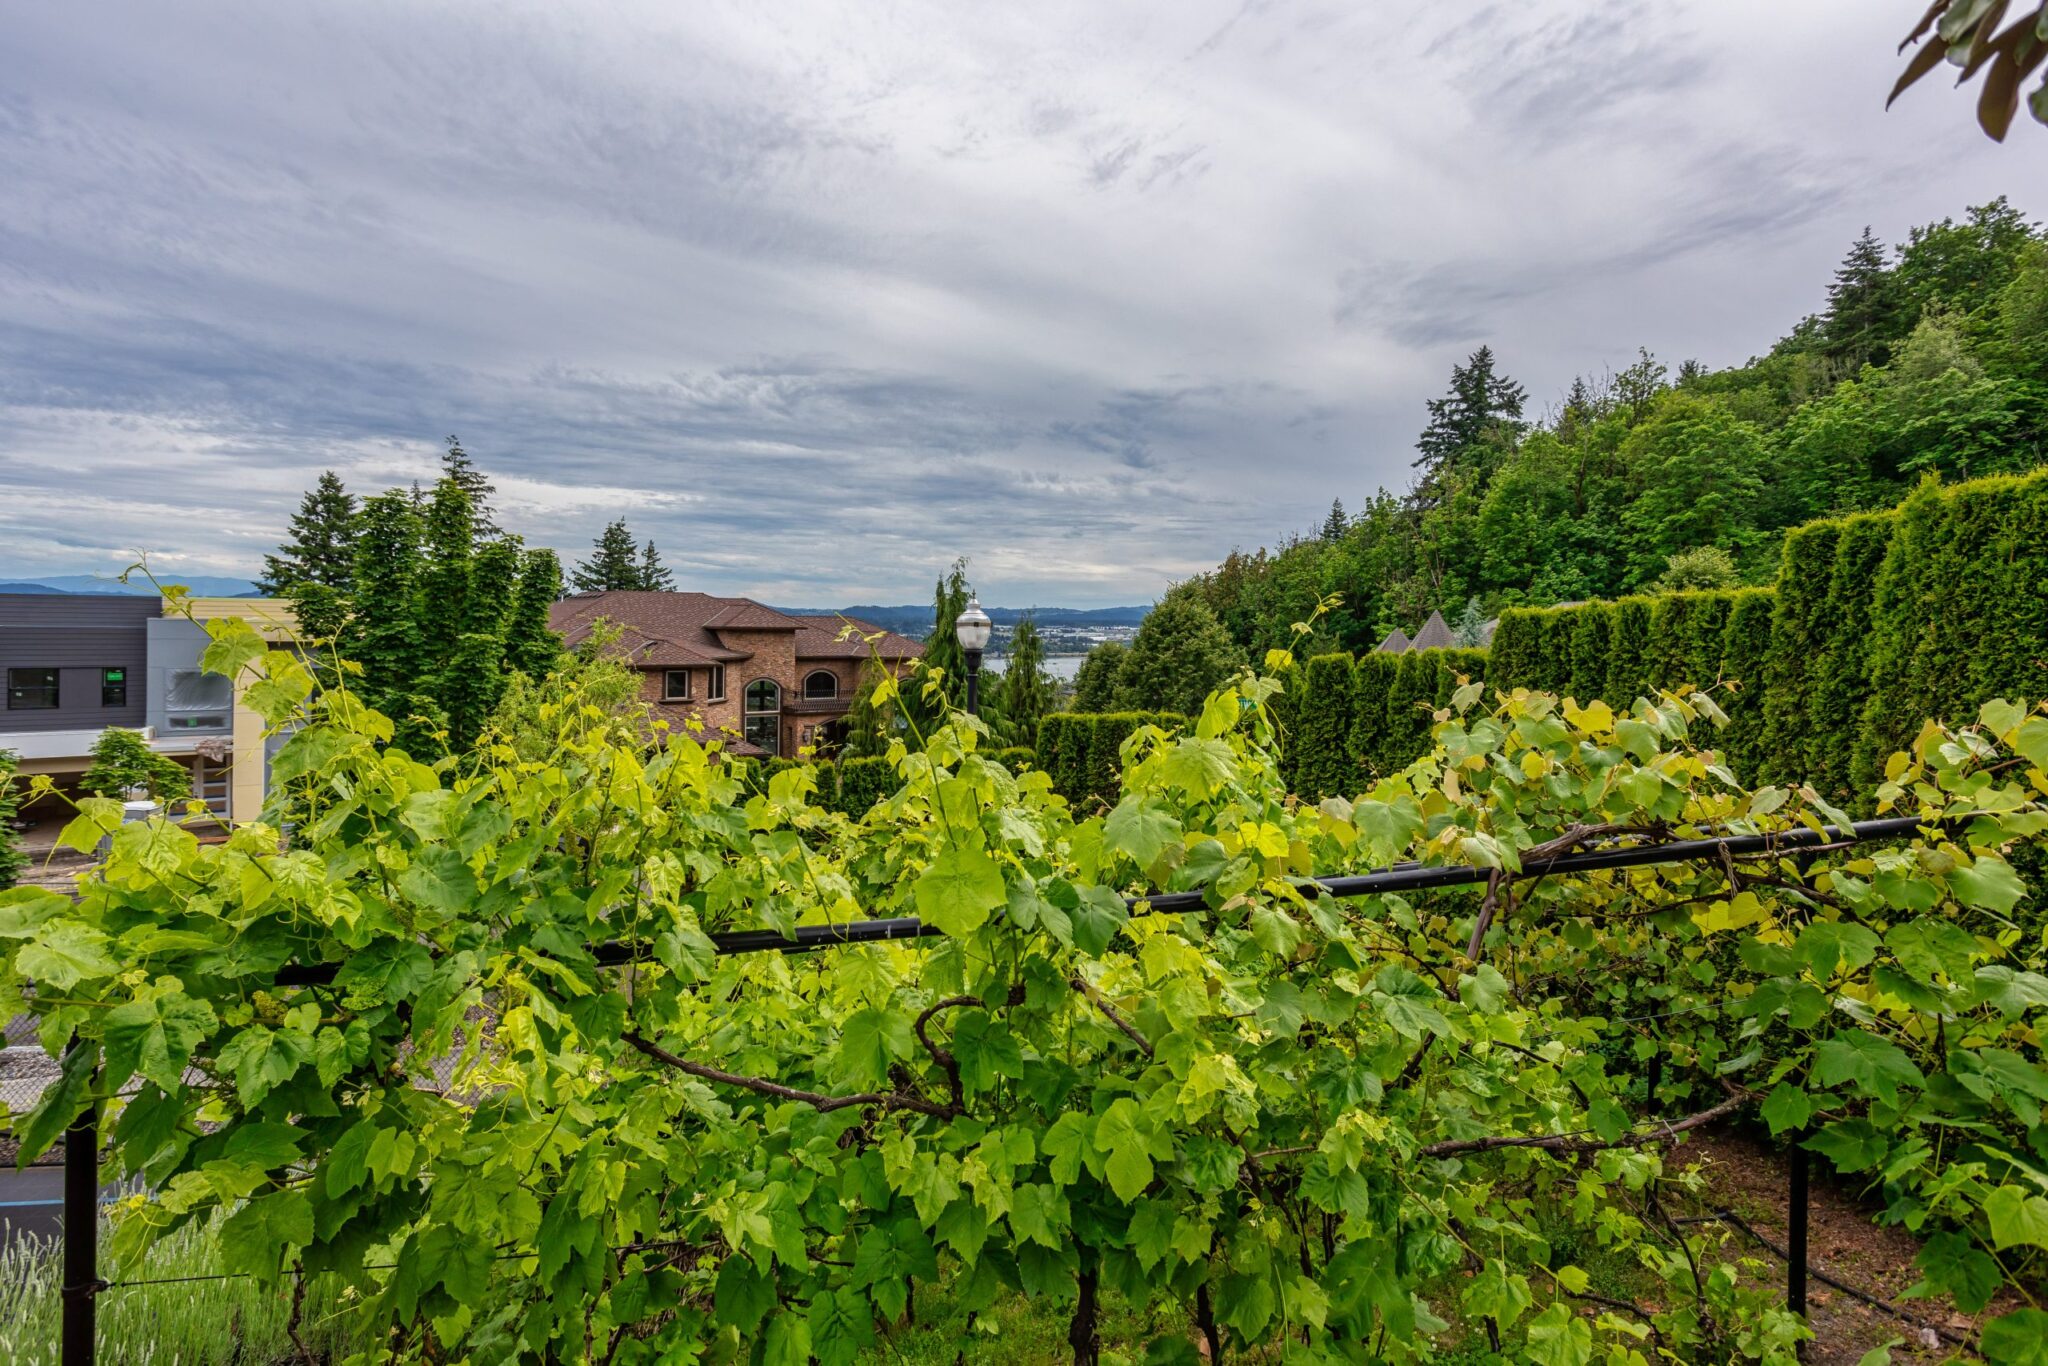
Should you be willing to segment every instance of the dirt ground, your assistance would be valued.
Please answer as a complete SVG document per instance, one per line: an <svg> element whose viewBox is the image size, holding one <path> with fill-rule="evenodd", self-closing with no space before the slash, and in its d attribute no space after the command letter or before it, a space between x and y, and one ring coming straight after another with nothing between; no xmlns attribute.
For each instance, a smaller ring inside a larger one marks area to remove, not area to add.
<svg viewBox="0 0 2048 1366"><path fill-rule="evenodd" d="M1909 1319L1882 1312L1818 1281L1809 1281L1809 1317L1816 1334L1807 1358L1815 1366L1854 1366L1866 1351L1897 1339L1894 1362L1929 1363L1978 1359L1952 1340L1973 1340L1978 1324L2022 1304L2009 1290L1978 1316L1963 1315L1947 1299L1899 1301L1897 1296L1920 1278L1913 1264L1920 1241L1906 1230L1874 1223L1880 1207L1864 1202L1855 1190L1835 1185L1815 1170L1809 1196L1809 1265L1869 1294L1897 1305ZM1720 1130L1704 1134L1686 1145L1682 1159L1703 1164L1710 1188L1701 1212L1729 1209L1780 1246L1786 1244L1788 1164L1784 1154L1744 1131ZM1784 1263L1738 1231L1733 1230L1729 1250L1767 1260L1778 1285L1783 1285Z"/></svg>

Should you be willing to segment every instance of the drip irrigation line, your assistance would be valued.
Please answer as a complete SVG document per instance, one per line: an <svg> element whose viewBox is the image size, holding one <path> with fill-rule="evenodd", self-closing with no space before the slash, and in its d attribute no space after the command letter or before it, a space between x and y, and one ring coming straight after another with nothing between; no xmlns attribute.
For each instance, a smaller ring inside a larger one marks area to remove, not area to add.
<svg viewBox="0 0 2048 1366"><path fill-rule="evenodd" d="M1911 835L1926 823L1915 817L1896 817L1818 829L1806 827L1764 834L1722 836L1631 845L1566 854L1525 862L1515 879L1691 862L1714 858L1793 853ZM944 935L942 930L913 916L798 927L787 934L770 929L709 934L717 956L765 952L808 952L845 945L913 940ZM1341 899L1478 885L1496 876L1499 870L1473 866L1406 863L1364 874L1302 880L1297 886ZM1186 914L1209 909L1210 889L1177 892L1150 892L1123 899L1127 912ZM339 972L339 963L284 964L274 978L279 986L325 985ZM618 966L645 955L645 943L613 941L593 946L590 951L599 966Z"/></svg>

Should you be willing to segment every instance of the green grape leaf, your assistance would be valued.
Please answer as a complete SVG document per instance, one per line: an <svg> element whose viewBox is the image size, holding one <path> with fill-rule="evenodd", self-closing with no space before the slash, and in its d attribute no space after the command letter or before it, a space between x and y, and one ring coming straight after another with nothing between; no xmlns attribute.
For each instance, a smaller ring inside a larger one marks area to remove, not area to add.
<svg viewBox="0 0 2048 1366"><path fill-rule="evenodd" d="M1995 1249L2001 1251L2020 1244L2048 1248L2048 1197L2032 1194L2021 1187L2008 1184L1997 1187L1985 1198L1982 1207L1990 1228Z"/></svg>
<svg viewBox="0 0 2048 1366"><path fill-rule="evenodd" d="M1182 825L1158 799L1134 795L1126 795L1105 819L1103 830L1106 847L1129 856L1140 869L1150 870L1167 849L1181 846Z"/></svg>
<svg viewBox="0 0 2048 1366"><path fill-rule="evenodd" d="M914 898L920 918L949 935L966 935L984 925L992 912L1006 905L1007 894L999 865L985 850L959 844L948 844L914 883Z"/></svg>
<svg viewBox="0 0 2048 1366"><path fill-rule="evenodd" d="M839 1042L833 1056L834 1073L856 1088L875 1087L887 1082L890 1064L909 1058L917 1047L910 1019L900 1012L870 1007L854 1012L842 1023Z"/></svg>
<svg viewBox="0 0 2048 1366"><path fill-rule="evenodd" d="M248 1202L221 1224L216 1235L223 1265L228 1271L265 1277L276 1274L289 1250L313 1243L315 1233L312 1206L302 1193L288 1190L265 1195Z"/></svg>
<svg viewBox="0 0 2048 1366"><path fill-rule="evenodd" d="M76 921L64 920L43 923L19 951L14 966L23 976L45 988L67 992L83 981L111 976L120 971L120 966L107 950L108 938L102 931Z"/></svg>
<svg viewBox="0 0 2048 1366"><path fill-rule="evenodd" d="M1593 1359L1593 1338L1591 1324L1572 1314L1566 1303L1560 1299L1530 1322L1527 1332L1527 1359L1541 1366L1589 1366Z"/></svg>
<svg viewBox="0 0 2048 1366"><path fill-rule="evenodd" d="M1854 1173L1877 1165L1884 1157L1888 1149L1887 1139L1866 1119L1856 1118L1828 1124L1806 1141L1805 1146L1828 1157L1842 1173Z"/></svg>
<svg viewBox="0 0 2048 1366"><path fill-rule="evenodd" d="M1817 978L1826 983L1838 971L1854 972L1871 962L1881 941L1875 933L1862 925L1844 921L1814 921L1801 932L1796 945L1796 952L1812 969Z"/></svg>
<svg viewBox="0 0 2048 1366"><path fill-rule="evenodd" d="M2009 864L1995 854L1983 854L1975 858L1970 867L1952 869L1948 875L1948 882L1958 899L1966 905L1988 909L2002 915L2010 912L2025 894L2026 887Z"/></svg>
<svg viewBox="0 0 2048 1366"><path fill-rule="evenodd" d="M1814 1077L1823 1086L1851 1085L1861 1094L1897 1104L1899 1086L1924 1087L1926 1078L1901 1048L1866 1031L1852 1030L1820 1043L1815 1052Z"/></svg>
<svg viewBox="0 0 2048 1366"><path fill-rule="evenodd" d="M1154 1177L1154 1165L1149 1149L1150 1145L1142 1127L1142 1116L1135 1101L1127 1096L1115 1101L1098 1119L1092 1141L1096 1151L1106 1158L1105 1170L1110 1186L1121 1200L1129 1204L1146 1190Z"/></svg>
<svg viewBox="0 0 2048 1366"><path fill-rule="evenodd" d="M1778 1083L1765 1099L1760 1111L1773 1137L1805 1127L1813 1111L1812 1100L1801 1088L1788 1081Z"/></svg>
<svg viewBox="0 0 2048 1366"><path fill-rule="evenodd" d="M1096 885L1080 888L1076 906L1069 912L1073 946L1084 954L1100 957L1129 919L1129 912L1122 899L1113 889Z"/></svg>
<svg viewBox="0 0 2048 1366"><path fill-rule="evenodd" d="M2008 1313L1985 1324L1980 1334L1979 1346L1989 1366L2048 1366L2048 1311L2028 1308Z"/></svg>

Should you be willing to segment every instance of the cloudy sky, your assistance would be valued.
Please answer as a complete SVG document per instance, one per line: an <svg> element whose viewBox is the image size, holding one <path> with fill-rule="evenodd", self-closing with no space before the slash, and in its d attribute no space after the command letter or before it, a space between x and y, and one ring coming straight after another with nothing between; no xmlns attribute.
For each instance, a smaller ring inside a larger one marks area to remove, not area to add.
<svg viewBox="0 0 2048 1366"><path fill-rule="evenodd" d="M0 76L0 575L111 571L139 547L168 573L254 574L300 493L323 467L368 491L426 476L455 432L497 481L503 522L573 555L613 516L654 537L684 585L802 605L917 600L957 552L990 602L1095 605L1149 600L1169 581L1317 520L1330 500L1405 484L1411 444L1454 359L1488 341L1540 402L1646 345L1666 358L1737 364L1820 304L1829 271L1866 221L1886 238L1999 193L2048 214L2048 134L2023 120L2003 149L1974 130L1968 101L1930 80L1887 115L1881 107L1920 0L1618 0L1410 5L1234 0L710 4L102 0L8 7Z"/></svg>

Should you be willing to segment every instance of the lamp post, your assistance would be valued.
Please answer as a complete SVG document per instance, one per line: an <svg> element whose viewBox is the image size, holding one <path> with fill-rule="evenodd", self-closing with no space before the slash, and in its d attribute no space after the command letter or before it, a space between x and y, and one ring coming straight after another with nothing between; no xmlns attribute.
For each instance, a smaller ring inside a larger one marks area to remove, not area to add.
<svg viewBox="0 0 2048 1366"><path fill-rule="evenodd" d="M969 713L978 715L978 681L983 653L989 642L992 629L992 621L979 605L978 595L971 598L967 607L956 617L955 630L956 639L964 654L966 663L966 706Z"/></svg>

